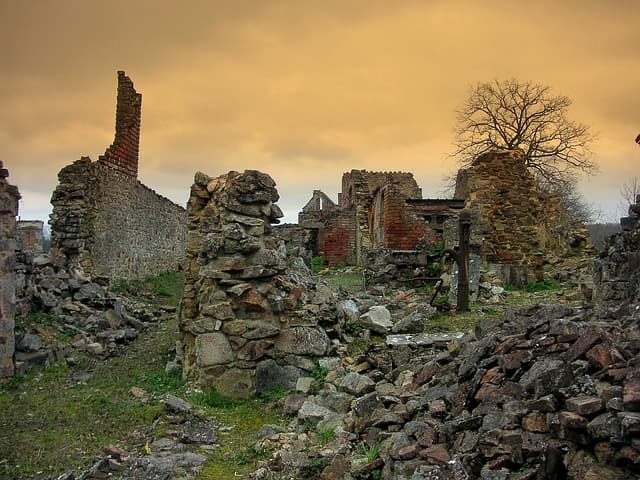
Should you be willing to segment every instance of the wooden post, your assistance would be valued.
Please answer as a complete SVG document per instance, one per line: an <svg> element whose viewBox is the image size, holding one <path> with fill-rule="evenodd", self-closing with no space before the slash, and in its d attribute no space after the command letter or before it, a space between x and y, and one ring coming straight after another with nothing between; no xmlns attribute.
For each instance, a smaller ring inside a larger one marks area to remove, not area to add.
<svg viewBox="0 0 640 480"><path fill-rule="evenodd" d="M458 311L469 311L469 264L470 240L471 212L465 209L460 213L459 220L459 245L456 259L458 266L458 280L457 307Z"/></svg>

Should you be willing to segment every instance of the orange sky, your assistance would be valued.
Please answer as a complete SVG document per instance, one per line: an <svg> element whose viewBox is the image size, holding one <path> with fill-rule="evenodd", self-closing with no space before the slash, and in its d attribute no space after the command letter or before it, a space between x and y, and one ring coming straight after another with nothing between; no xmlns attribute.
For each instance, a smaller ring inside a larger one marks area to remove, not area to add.
<svg viewBox="0 0 640 480"><path fill-rule="evenodd" d="M117 70L125 70L143 96L140 181L183 205L197 169L213 176L232 170L257 169L269 173L276 180L287 222L292 221L317 187L336 199L342 173L352 169L412 171L426 198L442 196L443 177L456 171L456 162L446 156L452 149L455 109L463 102L472 83L513 77L545 84L575 100L568 116L591 127L599 136L593 148L602 173L581 182L581 191L612 221L621 216L619 185L640 174L640 149L633 140L640 131L640 7L636 1L438 1L260 0L256 1L76 0L0 0L0 33L2 68L0 75L0 157L22 194L20 217L46 219L58 169L86 154L95 160L113 140Z"/></svg>

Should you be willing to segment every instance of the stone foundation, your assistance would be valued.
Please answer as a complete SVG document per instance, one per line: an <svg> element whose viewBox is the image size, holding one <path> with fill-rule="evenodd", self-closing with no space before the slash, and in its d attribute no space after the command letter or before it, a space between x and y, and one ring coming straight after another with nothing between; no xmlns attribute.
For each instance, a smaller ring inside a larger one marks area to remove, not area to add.
<svg viewBox="0 0 640 480"><path fill-rule="evenodd" d="M254 170L242 173L232 172L214 179L197 172L188 205L187 266L181 333L184 346L184 373L205 388L215 388L224 395L242 398L277 387L294 388L298 379L316 366L313 359L327 354L331 341L317 319L332 323L333 294L328 286L316 283L300 258L288 258L284 244L272 231L272 225L283 215L275 203L279 197L273 180L267 175Z"/></svg>

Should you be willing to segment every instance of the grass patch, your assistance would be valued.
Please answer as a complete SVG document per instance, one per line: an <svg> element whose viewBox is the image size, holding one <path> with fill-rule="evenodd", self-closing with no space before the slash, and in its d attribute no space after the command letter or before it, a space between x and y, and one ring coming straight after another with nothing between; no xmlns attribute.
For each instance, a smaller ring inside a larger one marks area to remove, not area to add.
<svg viewBox="0 0 640 480"><path fill-rule="evenodd" d="M268 391L260 393L259 396L262 400L269 402L271 401L278 400L286 396L290 392L286 388L278 386L280 387L275 387Z"/></svg>
<svg viewBox="0 0 640 480"><path fill-rule="evenodd" d="M0 432L8 433L0 436L0 458L5 460L0 466L0 478L24 479L39 478L58 475L75 467L86 468L102 453L102 448L107 444L128 445L138 443L144 436L153 422L163 411L158 402L144 403L129 393L132 386L145 387L154 393L180 389L172 378L164 378L164 366L167 354L173 348L177 332L177 322L173 320L143 334L131 344L122 356L101 362L88 358L81 363L86 370L88 378L80 382L75 379L77 371L62 364L56 364L34 373L5 382L0 391Z"/></svg>
<svg viewBox="0 0 640 480"><path fill-rule="evenodd" d="M330 369L321 366L317 364L309 373L309 376L313 378L313 382L309 391L309 393L313 395L317 394L325 383L327 374L329 373Z"/></svg>
<svg viewBox="0 0 640 480"><path fill-rule="evenodd" d="M158 394L164 394L177 391L185 384L185 380L182 377L182 371L179 369L174 369L169 372L159 371L144 372L140 377L142 389L143 388Z"/></svg>
<svg viewBox="0 0 640 480"><path fill-rule="evenodd" d="M214 408L237 408L243 405L244 401L235 399L221 395L216 389L212 389L208 392L196 393L191 396L191 400L200 406Z"/></svg>
<svg viewBox="0 0 640 480"><path fill-rule="evenodd" d="M355 271L331 270L322 276L329 285L335 288L343 288L350 291L355 291L363 289L363 275L361 271Z"/></svg>
<svg viewBox="0 0 640 480"><path fill-rule="evenodd" d="M240 476L246 475L252 471L255 461L266 458L270 452L264 449L252 446L258 438L258 433L261 427L266 424L280 424L285 421L277 410L269 408L265 400L257 399L235 400L216 394L208 396L214 406L203 405L207 413L217 419L222 425L218 448L213 452L198 478L200 480L235 480Z"/></svg>
<svg viewBox="0 0 640 480"><path fill-rule="evenodd" d="M311 271L316 274L323 270L325 267L325 260L323 256L317 256L312 258L311 265Z"/></svg>
<svg viewBox="0 0 640 480"><path fill-rule="evenodd" d="M439 314L427 320L425 331L429 333L458 332L465 332L473 330L477 321L484 315L480 310L472 310L468 312L459 312L455 315L443 314Z"/></svg>
<svg viewBox="0 0 640 480"><path fill-rule="evenodd" d="M361 455L367 459L368 463L375 461L379 456L381 446L383 442L377 442L371 446L363 442L359 445L357 449L357 453Z"/></svg>
<svg viewBox="0 0 640 480"><path fill-rule="evenodd" d="M336 438L336 427L332 427L330 428L325 430L317 431L316 433L318 442L323 445L326 444Z"/></svg>
<svg viewBox="0 0 640 480"><path fill-rule="evenodd" d="M560 288L559 284L555 281L550 279L546 279L541 282L531 282L525 285L522 290L527 293L531 293L547 291L556 290Z"/></svg>
<svg viewBox="0 0 640 480"><path fill-rule="evenodd" d="M149 295L157 297L160 302L168 305L177 306L182 297L184 285L184 272L178 271L168 271L156 276L148 277L143 280L121 280L111 287L114 292L120 294L128 294L146 300Z"/></svg>

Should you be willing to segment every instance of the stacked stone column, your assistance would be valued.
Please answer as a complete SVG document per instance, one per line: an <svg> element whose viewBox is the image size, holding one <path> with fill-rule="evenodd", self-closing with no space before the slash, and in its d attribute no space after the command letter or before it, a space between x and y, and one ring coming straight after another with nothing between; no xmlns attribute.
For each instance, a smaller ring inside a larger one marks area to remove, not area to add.
<svg viewBox="0 0 640 480"><path fill-rule="evenodd" d="M318 319L333 301L329 287L315 284L301 260L288 258L284 244L272 231L271 223L276 223L283 214L275 202L279 199L275 184L269 175L255 171L245 171L244 173L232 172L214 179L197 172L188 205L187 267L181 331L184 345L184 372L205 388L215 388L223 394L235 397L244 397L279 386L293 389L298 378L314 367L313 357L325 355L330 344L327 334L318 325Z"/></svg>
<svg viewBox="0 0 640 480"><path fill-rule="evenodd" d="M620 219L622 231L608 238L599 259L594 262L594 299L598 308L618 310L622 313L627 313L630 306L633 313L638 313L637 307L640 302L640 195L635 199L635 203L629 206L628 216Z"/></svg>
<svg viewBox="0 0 640 480"><path fill-rule="evenodd" d="M0 160L0 378L12 376L14 372L14 363L13 359L15 347L14 330L14 314L16 285L15 264L15 224L18 211L18 202L20 196L17 188L9 184L6 179L10 175Z"/></svg>

